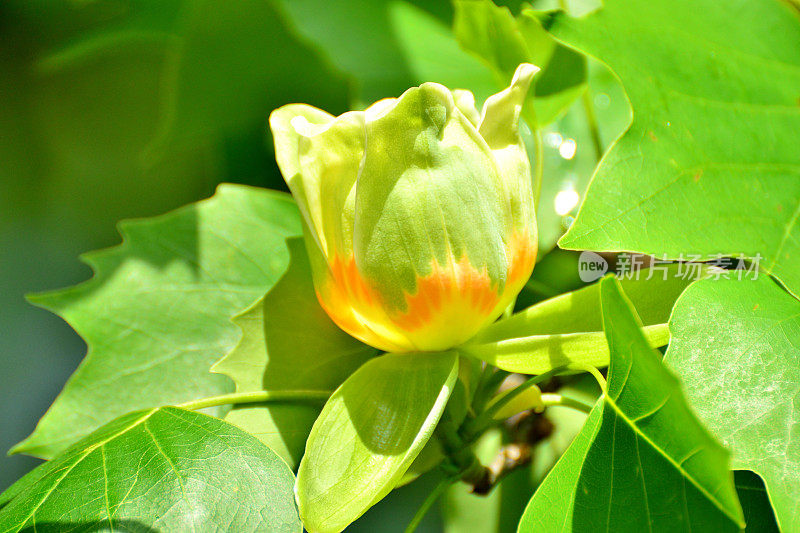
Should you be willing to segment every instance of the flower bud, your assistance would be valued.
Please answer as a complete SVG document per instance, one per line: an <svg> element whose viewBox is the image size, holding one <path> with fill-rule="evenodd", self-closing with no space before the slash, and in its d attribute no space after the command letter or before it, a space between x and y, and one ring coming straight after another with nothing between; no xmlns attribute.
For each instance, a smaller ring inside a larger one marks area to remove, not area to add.
<svg viewBox="0 0 800 533"><path fill-rule="evenodd" d="M479 116L469 91L453 91L432 82L408 90L399 97L379 101L362 112L349 112L336 117L310 106L292 103L273 112L270 118L278 164L303 216L305 238L318 299L332 320L351 335L379 349L395 352L444 350L461 344L497 318L514 299L530 275L536 258L537 238L529 161L518 132L519 115L532 77L539 69L529 64L520 65L509 88L488 98Z"/></svg>

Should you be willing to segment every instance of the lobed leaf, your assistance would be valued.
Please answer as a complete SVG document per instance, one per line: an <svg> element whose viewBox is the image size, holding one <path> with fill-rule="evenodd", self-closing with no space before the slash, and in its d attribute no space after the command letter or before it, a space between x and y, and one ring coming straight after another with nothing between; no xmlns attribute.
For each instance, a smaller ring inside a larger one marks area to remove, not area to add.
<svg viewBox="0 0 800 533"><path fill-rule="evenodd" d="M87 356L28 439L17 445L12 451L49 458L98 427L127 412L229 392L232 387L227 378L207 372L211 365L234 346L239 334L229 318L252 304L276 281L289 262L284 238L301 233L299 216L293 202L282 193L240 186L222 185L214 197L157 218L120 223L123 243L116 247L86 255L84 260L95 270L95 277L79 286L31 297L32 302L62 316L89 344Z"/></svg>
<svg viewBox="0 0 800 533"><path fill-rule="evenodd" d="M689 400L713 434L733 452L733 467L754 471L763 479L779 525L783 531L800 531L800 450L796 435L800 422L797 406L800 398L800 302L782 289L768 277L761 275L754 279L707 280L691 285L676 304L670 326L674 338L665 357L665 362L683 377Z"/></svg>
<svg viewBox="0 0 800 533"><path fill-rule="evenodd" d="M641 323L616 278L606 277L600 285L604 327L611 355L608 383L605 392L590 414L582 431L539 488L525 511L519 526L519 531L637 531L646 523L652 531L737 531L744 526L742 511L736 495L727 452L701 425L685 401L678 379L663 366L660 355L649 347L640 327Z"/></svg>
<svg viewBox="0 0 800 533"><path fill-rule="evenodd" d="M630 250L674 258L696 255L703 260L735 253L761 259L762 267L779 277L795 295L800 291L800 269L795 268L800 254L800 150L796 150L800 121L800 22L789 4L775 0L718 2L714 0L608 0L603 8L580 20L558 15L551 30L559 39L605 62L620 78L630 98L634 117L631 126L599 165L576 220L559 244L569 249Z"/></svg>
<svg viewBox="0 0 800 533"><path fill-rule="evenodd" d="M233 320L242 330L241 340L233 350L212 367L212 371L226 375L236 383L236 392L268 390L333 390L364 362L378 351L358 341L337 327L319 305L314 291L309 264L302 238L290 238L287 242L291 257L288 269L271 290L250 308ZM244 404L234 407L224 419L256 436L294 467L299 463L309 431L320 409L312 405Z"/></svg>
<svg viewBox="0 0 800 533"><path fill-rule="evenodd" d="M115 531L252 531L301 532L302 528L292 494L294 475L280 458L255 438L229 424L212 417L171 407L131 413L114 420L31 472L0 497L0 531L7 533L23 531Z"/></svg>

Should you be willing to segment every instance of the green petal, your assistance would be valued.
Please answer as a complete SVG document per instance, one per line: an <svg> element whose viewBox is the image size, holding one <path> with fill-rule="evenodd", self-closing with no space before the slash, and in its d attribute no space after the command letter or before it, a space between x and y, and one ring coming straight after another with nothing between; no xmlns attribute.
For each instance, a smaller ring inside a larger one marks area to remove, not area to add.
<svg viewBox="0 0 800 533"><path fill-rule="evenodd" d="M531 64L523 63L517 69L510 85L507 89L488 98L484 105L481 119L478 130L492 151L501 175L505 181L508 200L511 206L511 215L517 229L532 227L535 235L535 220L533 214L533 199L530 163L518 130L520 115L532 78L540 70Z"/></svg>
<svg viewBox="0 0 800 533"><path fill-rule="evenodd" d="M289 104L272 112L269 118L269 122L274 141L276 160L286 182L292 192L301 212L309 220L309 202L303 191L299 157L300 143L300 136L292 125L292 120L296 117L304 117L309 124L325 125L335 120L334 116L322 110L303 104Z"/></svg>
<svg viewBox="0 0 800 533"><path fill-rule="evenodd" d="M476 268L486 267L492 280L504 281L507 267L504 246L507 235L507 208L502 182L492 153L475 128L458 108L450 91L439 84L427 83L419 87L410 89L394 102L375 111L367 109L366 132L367 146L356 194L356 214L354 244L359 270L380 289L386 303L399 309L404 309L403 292L414 292L416 276L430 273L434 258L441 265L448 265L451 257L461 258L465 254Z"/></svg>
<svg viewBox="0 0 800 533"><path fill-rule="evenodd" d="M468 120L477 128L480 121L480 114L475 105L475 97L471 91L462 89L456 89L452 91L455 104Z"/></svg>
<svg viewBox="0 0 800 533"><path fill-rule="evenodd" d="M326 257L336 254L347 255L352 251L353 218L355 197L355 185L364 149L364 112L351 112L335 117L310 106L299 104L291 104L274 111L270 117L270 123L275 141L276 159L283 175L304 216L309 230Z"/></svg>

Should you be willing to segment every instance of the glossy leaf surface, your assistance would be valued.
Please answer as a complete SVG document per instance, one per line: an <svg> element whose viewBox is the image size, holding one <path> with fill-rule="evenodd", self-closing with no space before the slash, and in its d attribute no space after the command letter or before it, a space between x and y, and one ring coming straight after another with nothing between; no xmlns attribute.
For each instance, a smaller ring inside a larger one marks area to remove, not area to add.
<svg viewBox="0 0 800 533"><path fill-rule="evenodd" d="M95 270L95 277L79 286L32 297L33 302L62 316L89 344L88 355L40 422L31 437L12 450L48 458L101 425L127 412L229 392L233 387L225 377L208 373L209 367L233 347L240 334L229 318L255 302L279 277L289 261L284 239L301 231L299 217L294 203L284 194L240 186L225 185L210 199L152 219L121 223L122 245L84 256L87 263Z"/></svg>
<svg viewBox="0 0 800 533"><path fill-rule="evenodd" d="M628 250L685 259L692 255L713 259L717 254L761 255L761 266L780 277L795 294L800 290L800 269L795 268L800 252L800 152L796 147L800 124L800 26L793 8L783 1L764 1L608 0L601 9L579 20L561 14L551 29L557 37L606 63L620 78L632 103L634 119L630 128L601 162L576 220L559 244L570 249Z"/></svg>
<svg viewBox="0 0 800 533"><path fill-rule="evenodd" d="M283 461L255 438L229 424L209 416L176 408L168 407L127 414L107 424L24 477L0 497L0 531L7 533L22 531L251 531L302 532L292 492L294 476Z"/></svg>
<svg viewBox="0 0 800 533"><path fill-rule="evenodd" d="M649 347L641 332L639 320L615 278L607 277L601 283L603 322L611 355L611 361L606 392L594 407L582 431L536 492L520 522L519 531L636 531L647 523L652 531L737 531L744 526L742 512L736 494L727 451L705 430L686 403L678 379L663 366L660 355Z"/></svg>
<svg viewBox="0 0 800 533"><path fill-rule="evenodd" d="M320 306L315 295L308 260L302 238L288 239L291 261L285 274L266 295L233 321L242 329L242 337L235 349L215 365L212 370L230 377L236 385L236 392L292 390L333 390L365 361L376 354L376 350L352 338L335 325ZM254 434L279 454L291 465L298 465L311 427L321 407L310 404L295 403L291 404L247 404L235 406L224 419Z"/></svg>
<svg viewBox="0 0 800 533"><path fill-rule="evenodd" d="M733 467L751 470L762 477L780 525L786 531L800 531L800 449L796 436L800 421L797 404L800 393L800 302L762 274L756 279L707 280L692 285L677 302L670 326L674 338L664 361L682 376L689 400L712 432L733 452Z"/></svg>

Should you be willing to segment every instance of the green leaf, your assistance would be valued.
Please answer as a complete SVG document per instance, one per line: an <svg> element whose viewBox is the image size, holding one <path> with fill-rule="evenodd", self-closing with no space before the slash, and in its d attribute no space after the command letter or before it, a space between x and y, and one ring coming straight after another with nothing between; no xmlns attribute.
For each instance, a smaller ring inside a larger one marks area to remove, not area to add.
<svg viewBox="0 0 800 533"><path fill-rule="evenodd" d="M293 497L294 475L278 456L252 436L216 418L176 408L168 407L126 414L104 426L18 481L0 499L8 502L0 511L0 531L6 533L22 531L100 531L263 531L298 532L302 530Z"/></svg>
<svg viewBox="0 0 800 533"><path fill-rule="evenodd" d="M755 473L745 470L738 470L734 472L735 484L747 526L746 533L779 533L779 531L763 480Z"/></svg>
<svg viewBox="0 0 800 533"><path fill-rule="evenodd" d="M445 456L439 439L431 439L426 444L403 475L396 484L396 489L409 484L441 464Z"/></svg>
<svg viewBox="0 0 800 533"><path fill-rule="evenodd" d="M341 531L394 488L431 436L455 384L458 371L458 356L455 352L389 354L370 360L345 381L329 400L312 429L298 473L296 492L301 515L305 528L316 533Z"/></svg>
<svg viewBox="0 0 800 533"><path fill-rule="evenodd" d="M459 357L458 378L453 386L447 406L447 416L457 428L464 421L468 412L472 398L474 394L482 367L482 363L474 358ZM431 439L420 452L398 483L398 487L410 483L422 475L439 465L445 457L443 448L439 439Z"/></svg>
<svg viewBox="0 0 800 533"><path fill-rule="evenodd" d="M800 130L800 22L789 6L776 0L719 2L715 0L607 0L603 8L581 20L558 15L552 30L559 39L605 62L619 76L631 100L634 118L630 128L601 162L576 221L559 244L572 249L629 250L677 258L695 253L702 258L741 253L751 257L763 256L762 267L781 278L796 295L800 289L800 269L795 267L800 255L800 152L797 148L797 135Z"/></svg>
<svg viewBox="0 0 800 533"><path fill-rule="evenodd" d="M556 119L585 90L586 74L586 61L582 55L557 43L546 31L539 20L537 12L529 9L516 19L507 7L494 5L490 0L455 0L455 11L454 32L461 46L485 62L493 71L501 86L509 80L520 63L532 63L542 69L542 73L534 80L531 96L535 112L530 125L545 125Z"/></svg>
<svg viewBox="0 0 800 533"><path fill-rule="evenodd" d="M448 2L409 2L401 0L372 0L368 2L331 2L324 0L280 0L279 4L291 18L300 34L318 47L340 71L347 73L353 78L354 107L358 108L385 97L398 96L409 87L428 81L434 81L449 86L473 90L483 99L495 90L491 72L468 54L459 48L449 29L450 7Z"/></svg>
<svg viewBox="0 0 800 533"><path fill-rule="evenodd" d="M495 92L497 88L494 76L488 68L471 55L462 50L448 25L424 10L409 3L397 1L389 4L388 9L389 19L393 28L396 42L405 60L406 67L415 83L433 81L454 89L467 89L474 93L478 101L483 101Z"/></svg>
<svg viewBox="0 0 800 533"><path fill-rule="evenodd" d="M603 65L595 60L587 64L587 89L583 96L569 107L563 117L541 130L543 176L537 210L540 255L553 249L577 213L580 201L583 197L603 151L626 130L630 122L630 105L622 87L617 78ZM535 154L537 141L530 135L525 137L528 154ZM600 152L599 154L591 126L596 121ZM570 150L574 142L575 151Z"/></svg>
<svg viewBox="0 0 800 533"><path fill-rule="evenodd" d="M519 531L639 531L644 523L653 531L736 531L745 526L737 498L726 450L712 438L695 417L685 401L678 379L663 366L660 355L649 347L640 329L640 322L615 277L607 277L600 283L604 326L611 355L608 383L605 392L592 411L582 431L536 492L520 522Z"/></svg>
<svg viewBox="0 0 800 533"><path fill-rule="evenodd" d="M546 300L510 317L491 324L465 345L459 348L461 352L481 359L504 370L529 374L540 374L569 363L578 363L596 366L607 366L609 358L608 346L603 332L598 283ZM622 279L622 284L643 320L645 336L653 347L664 346L669 340L669 334L666 326L673 304L681 293L693 280L682 274L677 264L643 271L634 279ZM702 267L701 274L706 270Z"/></svg>
<svg viewBox="0 0 800 533"><path fill-rule="evenodd" d="M241 328L242 337L237 346L213 367L212 371L227 375L236 383L236 392L293 390L333 390L364 362L378 351L350 337L333 323L318 303L311 279L311 271L302 238L290 238L287 242L291 257L288 270L266 295L233 321ZM320 410L312 405L245 404L237 406L226 415L225 419L258 437L292 466L299 464L309 431Z"/></svg>
<svg viewBox="0 0 800 533"><path fill-rule="evenodd" d="M32 302L62 316L89 344L87 356L36 428L33 434L11 451L48 458L105 423L126 412L230 392L231 384L225 377L208 373L209 367L233 347L240 334L229 318L254 302L277 280L289 261L284 239L301 231L299 216L293 202L285 194L239 186L223 185L213 198L152 219L120 223L123 244L83 257L96 273L92 279L75 287L31 297Z"/></svg>
<svg viewBox="0 0 800 533"><path fill-rule="evenodd" d="M800 302L784 291L768 277L762 275L755 279L706 280L692 285L676 304L670 326L674 339L665 356L666 363L682 376L689 399L711 431L732 450L734 467L751 470L763 478L779 524L784 531L800 531L800 450L796 434L800 418L797 407L800 396Z"/></svg>

